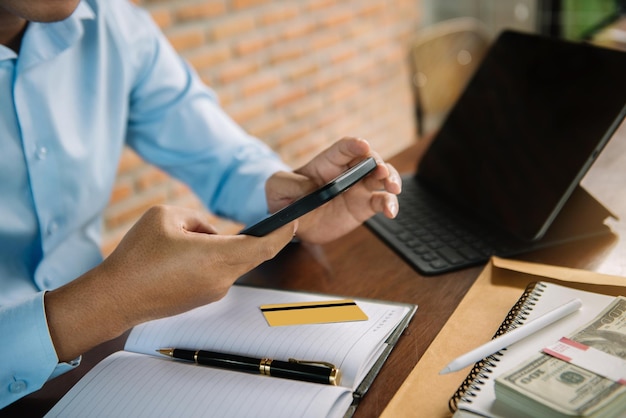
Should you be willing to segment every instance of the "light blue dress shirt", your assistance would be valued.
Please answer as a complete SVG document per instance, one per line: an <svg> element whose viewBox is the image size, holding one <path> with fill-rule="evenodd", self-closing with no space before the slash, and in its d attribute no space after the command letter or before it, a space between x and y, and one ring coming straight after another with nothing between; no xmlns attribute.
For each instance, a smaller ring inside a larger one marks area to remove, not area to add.
<svg viewBox="0 0 626 418"><path fill-rule="evenodd" d="M126 143L144 158L189 185L213 213L245 223L254 222L267 214L264 184L269 176L279 170L289 170L267 146L244 132L224 114L213 94L178 56L146 13L125 0L88 0L82 2L72 16L62 22L28 24L19 55L0 45L0 408L39 388L48 380L78 364L59 364L47 327L43 302L44 290L56 288L74 279L100 262L101 215L109 200L121 152Z"/></svg>

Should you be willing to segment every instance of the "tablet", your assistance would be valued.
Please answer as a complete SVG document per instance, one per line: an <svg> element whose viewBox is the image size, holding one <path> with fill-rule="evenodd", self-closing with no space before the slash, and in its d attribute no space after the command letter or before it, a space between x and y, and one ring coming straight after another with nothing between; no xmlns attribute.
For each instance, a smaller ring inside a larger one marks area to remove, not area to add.
<svg viewBox="0 0 626 418"><path fill-rule="evenodd" d="M288 223L315 209L344 192L375 169L377 165L374 157L370 157L350 168L340 175L315 191L297 200L289 205L257 223L241 231L240 234L250 235L259 237L263 236Z"/></svg>
<svg viewBox="0 0 626 418"><path fill-rule="evenodd" d="M451 206L524 241L531 242L541 239L598 155L626 115L626 53L579 42L574 42L505 30L497 39L445 120L427 152L419 162L416 175L419 182Z"/></svg>

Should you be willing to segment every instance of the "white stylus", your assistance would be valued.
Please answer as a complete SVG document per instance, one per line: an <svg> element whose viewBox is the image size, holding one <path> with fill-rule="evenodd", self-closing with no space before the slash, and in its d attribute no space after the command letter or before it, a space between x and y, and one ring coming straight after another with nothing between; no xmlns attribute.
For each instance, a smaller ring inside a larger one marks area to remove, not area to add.
<svg viewBox="0 0 626 418"><path fill-rule="evenodd" d="M458 357L449 363L439 374L443 374L458 371L485 358L490 355L519 341L564 317L578 310L582 305L582 301L577 298L542 315L533 320L499 336L465 354Z"/></svg>

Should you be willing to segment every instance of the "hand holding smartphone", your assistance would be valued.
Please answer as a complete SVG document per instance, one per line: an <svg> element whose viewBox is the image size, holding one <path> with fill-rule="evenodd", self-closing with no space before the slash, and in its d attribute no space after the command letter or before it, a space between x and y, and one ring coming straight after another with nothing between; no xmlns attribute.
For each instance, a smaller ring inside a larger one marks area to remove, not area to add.
<svg viewBox="0 0 626 418"><path fill-rule="evenodd" d="M250 235L259 237L263 236L313 210L344 192L375 169L377 165L373 157L369 157L347 170L337 177L315 191L299 199L268 217L253 225L242 230L240 234Z"/></svg>

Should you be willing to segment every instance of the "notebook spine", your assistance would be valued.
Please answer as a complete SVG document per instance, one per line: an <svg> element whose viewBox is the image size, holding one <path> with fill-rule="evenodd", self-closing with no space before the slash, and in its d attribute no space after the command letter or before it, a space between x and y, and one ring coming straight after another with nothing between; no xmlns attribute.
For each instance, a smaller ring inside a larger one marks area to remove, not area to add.
<svg viewBox="0 0 626 418"><path fill-rule="evenodd" d="M454 394L450 399L448 405L451 412L456 412L459 402L463 402L472 403L474 398L488 379L500 360L506 348L493 354L477 362ZM537 303L540 296L544 291L546 284L539 282L533 282L528 285L518 300L512 307L501 324L493 337L494 339L524 323L529 313Z"/></svg>

